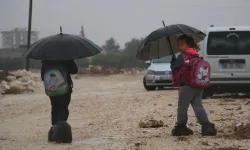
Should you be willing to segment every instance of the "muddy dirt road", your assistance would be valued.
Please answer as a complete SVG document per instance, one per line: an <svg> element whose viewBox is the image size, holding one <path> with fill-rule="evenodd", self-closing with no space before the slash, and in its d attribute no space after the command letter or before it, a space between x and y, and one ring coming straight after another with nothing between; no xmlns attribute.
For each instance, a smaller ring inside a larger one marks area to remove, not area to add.
<svg viewBox="0 0 250 150"><path fill-rule="evenodd" d="M234 123L244 121L249 121L250 105L245 105L247 99L237 99L225 98L204 100L204 106L206 107L210 120L216 124L219 134L215 137L202 137L200 134L200 127L197 123L193 112L190 106L189 111L189 126L195 131L195 135L188 137L183 137L177 138L170 135L176 119L177 99L177 91L173 90L167 90L148 92L145 91L142 84L142 76L136 75L137 76L114 75L103 77L83 77L74 81L75 85L72 100L70 106L70 116L68 120L72 127L73 135L73 144L55 144L47 143L47 133L50 127L50 103L48 99L45 95L42 87L32 94L12 95L5 96L0 99L0 150L7 150L84 150L180 150L195 150L228 147L246 149L250 149L250 140L243 140L227 139L222 136L228 133ZM151 115L156 119L164 121L165 126L161 128L151 129L138 128L140 120Z"/></svg>

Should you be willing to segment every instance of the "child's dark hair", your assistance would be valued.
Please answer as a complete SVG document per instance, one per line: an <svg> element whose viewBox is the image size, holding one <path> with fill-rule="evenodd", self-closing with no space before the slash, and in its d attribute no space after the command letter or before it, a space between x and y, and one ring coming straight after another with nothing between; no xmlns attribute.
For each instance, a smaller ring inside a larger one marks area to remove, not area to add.
<svg viewBox="0 0 250 150"><path fill-rule="evenodd" d="M185 35L181 35L178 39L179 40L184 40L190 48L194 48L197 49L197 47L196 43L195 43L193 38L190 36L183 34Z"/></svg>

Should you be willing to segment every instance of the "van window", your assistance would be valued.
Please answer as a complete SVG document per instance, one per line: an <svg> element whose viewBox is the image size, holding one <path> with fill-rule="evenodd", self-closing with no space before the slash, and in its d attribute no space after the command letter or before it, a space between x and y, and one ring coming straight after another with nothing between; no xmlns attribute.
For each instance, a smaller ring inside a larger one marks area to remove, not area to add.
<svg viewBox="0 0 250 150"><path fill-rule="evenodd" d="M152 63L170 63L172 59L172 56L166 56L162 57L158 59L153 59Z"/></svg>
<svg viewBox="0 0 250 150"><path fill-rule="evenodd" d="M209 55L249 55L250 53L250 31L225 31L221 32L210 32L208 36L207 53Z"/></svg>

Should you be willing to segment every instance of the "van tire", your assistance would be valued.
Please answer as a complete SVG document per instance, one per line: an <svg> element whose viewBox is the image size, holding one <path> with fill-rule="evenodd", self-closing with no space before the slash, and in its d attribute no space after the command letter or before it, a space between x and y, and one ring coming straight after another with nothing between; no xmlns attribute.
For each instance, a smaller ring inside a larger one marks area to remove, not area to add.
<svg viewBox="0 0 250 150"><path fill-rule="evenodd" d="M144 88L148 91L154 91L156 88L156 86L147 86L146 83L146 77L143 78L143 82Z"/></svg>
<svg viewBox="0 0 250 150"><path fill-rule="evenodd" d="M206 88L205 90L204 88L202 95L202 99L212 98L214 94L213 90L210 88Z"/></svg>

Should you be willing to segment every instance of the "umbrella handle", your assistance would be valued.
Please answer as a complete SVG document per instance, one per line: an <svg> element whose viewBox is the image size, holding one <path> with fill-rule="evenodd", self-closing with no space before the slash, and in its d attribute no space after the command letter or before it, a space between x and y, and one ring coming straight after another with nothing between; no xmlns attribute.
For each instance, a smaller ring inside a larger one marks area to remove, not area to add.
<svg viewBox="0 0 250 150"><path fill-rule="evenodd" d="M170 40L169 36L168 38L167 36L167 41L169 42L172 55L172 58L176 58L175 54L174 54ZM163 19L162 22L164 27L165 27L165 23Z"/></svg>
<svg viewBox="0 0 250 150"><path fill-rule="evenodd" d="M169 43L172 55L172 58L176 58L174 52L172 48L171 42L169 37L167 37L167 40Z"/></svg>
<svg viewBox="0 0 250 150"><path fill-rule="evenodd" d="M169 36L167 39L170 45L171 52L172 54L172 58L176 58L174 54L170 40ZM163 19L162 22L164 27L165 27L165 23Z"/></svg>

